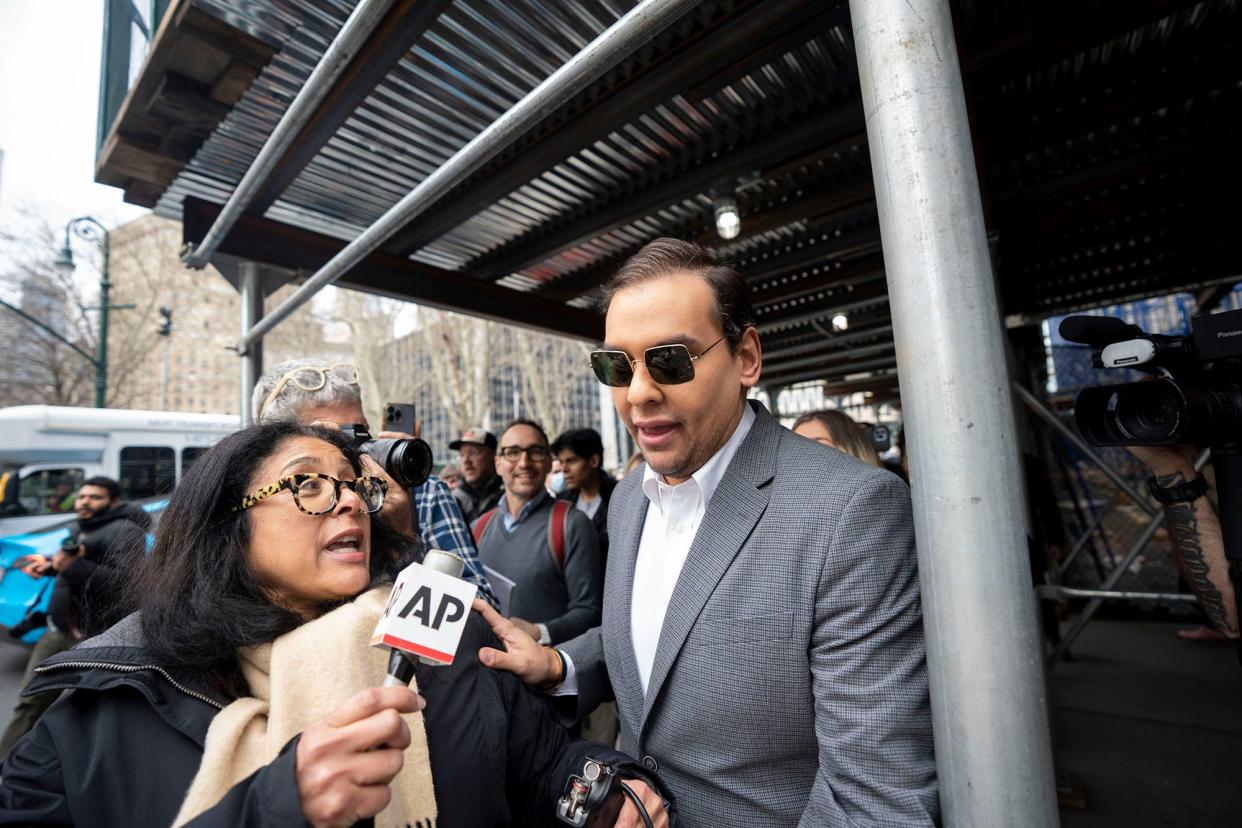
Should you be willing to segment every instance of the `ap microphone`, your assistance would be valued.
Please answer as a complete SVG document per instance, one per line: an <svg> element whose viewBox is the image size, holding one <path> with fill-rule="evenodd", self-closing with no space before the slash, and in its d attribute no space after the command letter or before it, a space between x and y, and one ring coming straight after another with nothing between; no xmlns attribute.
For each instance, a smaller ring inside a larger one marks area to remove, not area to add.
<svg viewBox="0 0 1242 828"><path fill-rule="evenodd" d="M418 661L435 666L451 665L465 625L469 605L475 593L474 585L460 579L465 563L459 556L439 550L428 550L421 564L412 564L400 573L371 640L372 646L388 646L391 650L384 686L408 686L414 675Z"/></svg>

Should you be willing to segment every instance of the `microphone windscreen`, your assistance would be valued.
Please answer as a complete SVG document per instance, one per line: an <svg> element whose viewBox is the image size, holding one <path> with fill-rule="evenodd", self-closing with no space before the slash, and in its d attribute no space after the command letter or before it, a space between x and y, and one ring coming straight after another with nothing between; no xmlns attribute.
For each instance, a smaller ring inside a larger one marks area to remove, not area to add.
<svg viewBox="0 0 1242 828"><path fill-rule="evenodd" d="M435 549L426 551L422 566L455 578L460 578L464 569L464 560L455 554Z"/></svg>
<svg viewBox="0 0 1242 828"><path fill-rule="evenodd" d="M1120 318L1108 316L1092 316L1076 315L1064 318L1058 328L1059 335L1065 340L1082 344L1100 346L1143 336L1142 330L1136 326L1128 324Z"/></svg>

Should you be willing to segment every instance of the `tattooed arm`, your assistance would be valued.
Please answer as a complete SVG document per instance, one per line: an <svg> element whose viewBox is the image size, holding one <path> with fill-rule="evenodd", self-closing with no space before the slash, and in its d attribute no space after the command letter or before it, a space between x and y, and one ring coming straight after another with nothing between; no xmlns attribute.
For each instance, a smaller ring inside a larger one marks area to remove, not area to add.
<svg viewBox="0 0 1242 828"><path fill-rule="evenodd" d="M1206 495L1193 501L1170 504L1163 507L1179 568L1213 625L1228 638L1239 637L1239 623L1234 585L1229 577L1218 513ZM1194 480L1193 450L1178 448L1132 447L1131 451L1150 468L1159 485L1166 488Z"/></svg>

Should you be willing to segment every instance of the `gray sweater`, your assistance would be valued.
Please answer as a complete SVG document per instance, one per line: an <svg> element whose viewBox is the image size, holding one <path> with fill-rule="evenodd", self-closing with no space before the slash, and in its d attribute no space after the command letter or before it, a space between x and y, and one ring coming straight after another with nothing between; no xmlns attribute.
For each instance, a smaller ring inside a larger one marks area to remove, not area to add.
<svg viewBox="0 0 1242 828"><path fill-rule="evenodd" d="M563 572L556 564L549 545L548 528L554 500L543 493L528 513L509 531L503 526L507 505L503 496L477 545L481 562L516 582L510 604L511 616L546 625L553 644L569 640L598 625L601 615L603 574L597 534L591 521L577 509L569 509L566 521Z"/></svg>

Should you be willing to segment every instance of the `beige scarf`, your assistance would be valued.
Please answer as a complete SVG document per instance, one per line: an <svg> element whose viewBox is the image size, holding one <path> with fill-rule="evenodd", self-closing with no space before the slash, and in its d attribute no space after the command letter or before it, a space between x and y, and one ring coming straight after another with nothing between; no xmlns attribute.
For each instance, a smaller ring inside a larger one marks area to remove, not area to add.
<svg viewBox="0 0 1242 828"><path fill-rule="evenodd" d="M383 684L389 651L368 646L370 637L388 597L389 589L377 589L266 644L238 650L240 668L254 695L235 701L214 717L208 731L202 762L173 825L181 826L218 803L229 789L275 759L290 739L324 717L359 690ZM392 783L393 798L387 808L376 817L376 828L434 825L437 813L422 712L403 716L413 739L404 753L404 766Z"/></svg>

